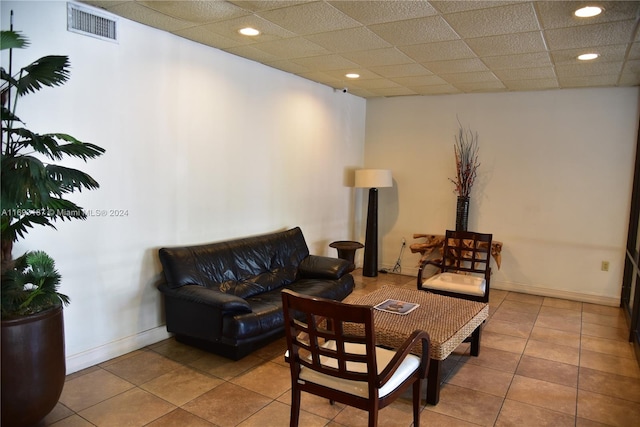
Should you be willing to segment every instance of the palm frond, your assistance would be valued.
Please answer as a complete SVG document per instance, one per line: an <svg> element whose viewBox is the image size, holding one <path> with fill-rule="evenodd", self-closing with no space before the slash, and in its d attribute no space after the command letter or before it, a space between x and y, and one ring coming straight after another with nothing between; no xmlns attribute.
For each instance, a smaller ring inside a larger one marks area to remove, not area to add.
<svg viewBox="0 0 640 427"><path fill-rule="evenodd" d="M62 155L57 152L58 144L54 137L48 134L41 135L24 128L7 129L7 131L13 138L14 144L17 147L28 147L52 160L58 160L62 159Z"/></svg>
<svg viewBox="0 0 640 427"><path fill-rule="evenodd" d="M29 46L29 40L19 32L13 31L0 31L0 50L3 50L15 48L24 48Z"/></svg>
<svg viewBox="0 0 640 427"><path fill-rule="evenodd" d="M21 122L20 118L15 115L7 108L3 106L1 108L0 118L2 121L13 122Z"/></svg>
<svg viewBox="0 0 640 427"><path fill-rule="evenodd" d="M55 229L56 228L47 217L38 213L38 214L25 215L19 218L10 224L6 231L2 232L7 234L2 238L7 238L12 237L15 242L20 238L24 238L28 232L34 225L49 226Z"/></svg>
<svg viewBox="0 0 640 427"><path fill-rule="evenodd" d="M89 190L99 188L99 184L89 175L79 170L58 165L52 164L48 164L45 168L51 180L55 181L56 189L56 194L70 193L76 190L80 191L84 188Z"/></svg>
<svg viewBox="0 0 640 427"><path fill-rule="evenodd" d="M23 95L30 92L36 92L44 86L52 87L61 85L69 79L70 75L68 68L70 64L67 56L52 55L43 57L35 61L21 70L21 75L16 86L19 95Z"/></svg>
<svg viewBox="0 0 640 427"><path fill-rule="evenodd" d="M105 152L105 149L93 144L80 141L70 135L62 133L52 133L46 135L56 139L68 142L68 144L57 145L54 151L61 156L66 155L86 160L100 156Z"/></svg>

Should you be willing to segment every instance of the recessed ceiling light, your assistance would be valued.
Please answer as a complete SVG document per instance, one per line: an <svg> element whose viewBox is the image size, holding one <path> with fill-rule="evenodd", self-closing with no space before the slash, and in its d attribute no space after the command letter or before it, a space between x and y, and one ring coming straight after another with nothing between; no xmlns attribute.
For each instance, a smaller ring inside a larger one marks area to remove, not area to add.
<svg viewBox="0 0 640 427"><path fill-rule="evenodd" d="M239 30L237 31L241 34L247 36L256 36L260 34L260 31L256 29L250 27L246 27Z"/></svg>
<svg viewBox="0 0 640 427"><path fill-rule="evenodd" d="M356 79L360 77L360 75L356 73L348 73L344 76L351 79Z"/></svg>
<svg viewBox="0 0 640 427"><path fill-rule="evenodd" d="M583 54L578 56L578 59L581 60L586 61L595 59L599 57L599 54L595 53L586 53L588 54Z"/></svg>
<svg viewBox="0 0 640 427"><path fill-rule="evenodd" d="M575 11L574 14L579 17L583 17L583 18L596 16L600 14L601 13L603 9L601 7L597 6L586 6Z"/></svg>

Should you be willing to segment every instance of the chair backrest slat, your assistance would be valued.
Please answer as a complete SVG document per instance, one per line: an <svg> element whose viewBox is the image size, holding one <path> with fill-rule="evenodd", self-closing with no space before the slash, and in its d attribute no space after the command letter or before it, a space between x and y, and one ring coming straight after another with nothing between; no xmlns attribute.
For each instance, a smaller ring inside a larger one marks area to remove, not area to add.
<svg viewBox="0 0 640 427"><path fill-rule="evenodd" d="M469 231L457 231L447 230L445 237L442 266L444 271L450 271L476 273L485 274L490 267L492 234L481 233Z"/></svg>
<svg viewBox="0 0 640 427"><path fill-rule="evenodd" d="M375 384L378 377L375 353L375 337L373 323L373 308L369 306L343 304L338 302L305 296L285 289L282 293L285 325L289 330L287 334L288 347L295 363L318 372L348 380L363 381ZM293 370L294 375L298 375L300 370ZM361 334L353 333L360 330ZM330 346L323 344L331 342Z"/></svg>

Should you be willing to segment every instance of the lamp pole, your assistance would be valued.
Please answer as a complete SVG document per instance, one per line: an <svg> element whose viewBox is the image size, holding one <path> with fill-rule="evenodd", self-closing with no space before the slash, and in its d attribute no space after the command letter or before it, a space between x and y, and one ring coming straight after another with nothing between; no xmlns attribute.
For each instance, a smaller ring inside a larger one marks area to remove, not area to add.
<svg viewBox="0 0 640 427"><path fill-rule="evenodd" d="M370 277L374 277L378 275L378 188L385 187L391 187L393 184L391 170L371 169L356 170L355 179L355 187L362 188L369 188L365 241L363 267L363 276Z"/></svg>
<svg viewBox="0 0 640 427"><path fill-rule="evenodd" d="M377 267L378 265L378 188L370 188L368 198L368 206L366 226L365 244L363 266L363 276L370 277L374 277L378 275Z"/></svg>

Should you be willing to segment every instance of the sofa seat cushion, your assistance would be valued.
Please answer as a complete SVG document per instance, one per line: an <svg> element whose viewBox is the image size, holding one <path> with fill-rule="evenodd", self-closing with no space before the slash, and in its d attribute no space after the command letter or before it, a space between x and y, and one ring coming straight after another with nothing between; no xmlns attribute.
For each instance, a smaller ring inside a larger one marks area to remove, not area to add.
<svg viewBox="0 0 640 427"><path fill-rule="evenodd" d="M281 292L282 288L245 298L251 308L251 312L224 316L222 327L222 335L230 341L240 341L245 339L262 335L275 329L284 329L284 316L282 310L282 299ZM329 287L327 280L315 279L302 279L294 282L284 287L307 295L333 299L340 301L347 297L352 291L352 277L348 275L342 279L336 281Z"/></svg>
<svg viewBox="0 0 640 427"><path fill-rule="evenodd" d="M248 298L247 301L251 307L252 313L241 313L233 315L224 316L222 322L222 336L226 339L232 342L240 341L255 337L271 332L275 329L283 329L284 319L281 300L280 290L276 290Z"/></svg>
<svg viewBox="0 0 640 427"><path fill-rule="evenodd" d="M351 276L347 275L336 281L334 286L327 286L327 281L320 279L301 279L283 287L306 295L317 297L321 297L341 301L351 293L353 289L353 282Z"/></svg>

